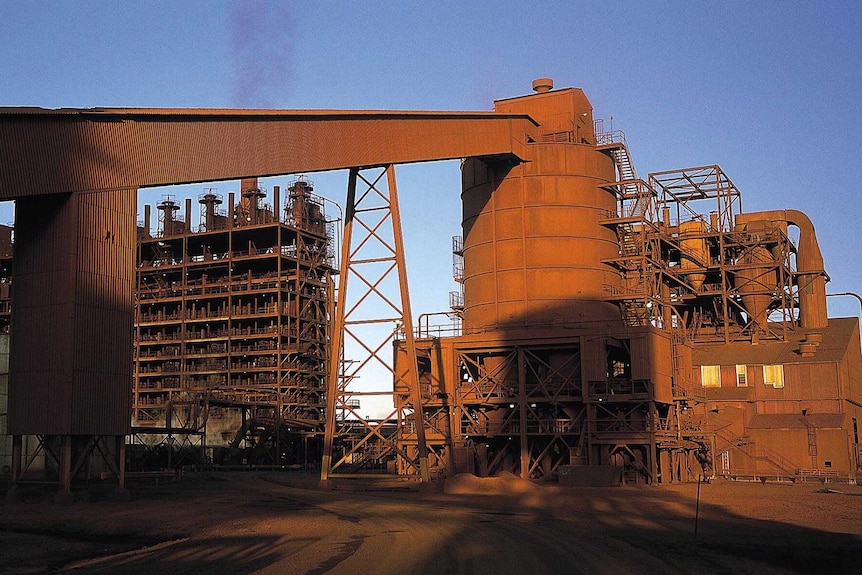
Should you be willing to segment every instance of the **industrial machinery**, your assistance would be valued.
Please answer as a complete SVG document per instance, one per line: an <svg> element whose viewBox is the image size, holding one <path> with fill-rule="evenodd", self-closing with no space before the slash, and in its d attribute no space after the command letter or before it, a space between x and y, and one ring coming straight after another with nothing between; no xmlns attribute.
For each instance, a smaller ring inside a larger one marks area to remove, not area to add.
<svg viewBox="0 0 862 575"><path fill-rule="evenodd" d="M496 101L495 111L528 113L541 127L528 143L526 161L515 163L468 159L462 166L463 238L455 238L456 277L463 289L453 299L464 332L456 337L422 337L415 343L431 469L441 474L513 472L528 478L560 477L567 482L674 482L718 474L735 477L784 477L854 475L859 465L860 362L858 324L852 319L827 320L824 266L810 219L796 210L743 213L741 192L717 165L651 173L646 180L638 179L622 132L603 132L581 90L549 90L547 81L537 81L535 95ZM416 439L411 429L404 429L400 443L412 450ZM411 363L404 346L399 346L396 360ZM405 385L400 399L411 402Z"/></svg>
<svg viewBox="0 0 862 575"><path fill-rule="evenodd" d="M506 469L526 478L558 478L564 483L673 482L708 475L793 478L855 476L859 465L858 417L862 408L862 366L857 319L827 319L824 266L810 220L795 210L744 213L741 193L718 165L637 175L622 133L603 131L581 89L554 90L550 79L534 81L535 94L497 101L493 112L62 110L7 109L0 113L0 191L19 200L13 304L9 426L13 439L13 478L21 478L20 436L39 435L54 455L62 489L66 490L90 454L102 453L122 485L122 437L128 432L129 326L134 273L134 192L138 187L339 169L349 170L337 304L332 316L321 476L323 481L383 472L423 482L461 472L492 474ZM453 241L460 289L451 300L460 333L448 337L414 327L407 286L395 164L457 158L462 160L462 236ZM393 412L382 418L363 417L354 406L363 393L391 397ZM371 364L386 367L379 391L357 391L358 372ZM250 194L246 205L253 222L258 195ZM27 355L30 349L45 350L48 363ZM45 388L45 373L57 374L55 388ZM52 323L58 313L81 321ZM384 311L364 308L374 298ZM177 207L164 204L164 218Z"/></svg>

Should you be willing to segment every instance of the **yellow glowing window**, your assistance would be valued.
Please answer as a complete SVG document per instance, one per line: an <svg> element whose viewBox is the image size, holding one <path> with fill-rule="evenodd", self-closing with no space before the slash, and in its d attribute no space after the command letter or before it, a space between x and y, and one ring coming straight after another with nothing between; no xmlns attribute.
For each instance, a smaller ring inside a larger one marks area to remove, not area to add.
<svg viewBox="0 0 862 575"><path fill-rule="evenodd" d="M738 387L743 387L748 385L747 378L747 366L736 364L736 379Z"/></svg>
<svg viewBox="0 0 862 575"><path fill-rule="evenodd" d="M784 380L783 365L764 365L763 368L764 384L773 386L775 388L784 388Z"/></svg>
<svg viewBox="0 0 862 575"><path fill-rule="evenodd" d="M721 387L720 366L705 366L701 366L701 381L703 387Z"/></svg>

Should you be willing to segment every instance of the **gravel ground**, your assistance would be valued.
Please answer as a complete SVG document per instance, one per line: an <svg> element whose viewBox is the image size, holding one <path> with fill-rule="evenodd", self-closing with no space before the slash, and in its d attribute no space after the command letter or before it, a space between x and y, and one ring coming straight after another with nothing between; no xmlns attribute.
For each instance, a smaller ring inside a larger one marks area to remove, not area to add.
<svg viewBox="0 0 862 575"><path fill-rule="evenodd" d="M188 475L175 484L130 486L132 501L56 504L34 495L18 503L0 502L0 573L109 573L200 574L291 573L310 575L368 573L382 574L637 573L858 573L862 562L862 487L832 484L789 485L717 482L702 485L696 526L696 484L655 487L573 488L533 484L513 477L481 478L457 476L433 491L318 489L315 476L301 473L256 472Z"/></svg>

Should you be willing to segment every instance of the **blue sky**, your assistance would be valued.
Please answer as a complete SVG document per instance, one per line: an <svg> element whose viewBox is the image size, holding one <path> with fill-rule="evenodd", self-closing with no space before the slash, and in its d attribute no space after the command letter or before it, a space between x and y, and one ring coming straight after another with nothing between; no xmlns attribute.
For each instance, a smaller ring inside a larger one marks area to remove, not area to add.
<svg viewBox="0 0 862 575"><path fill-rule="evenodd" d="M71 106L221 107L491 110L493 100L529 93L531 79L548 75L558 87L581 86L592 101L596 117L614 116L614 127L625 131L638 173L718 163L742 191L745 210L800 208L813 218L832 282L830 291L862 291L860 225L862 184L854 177L862 156L862 39L862 10L856 2L701 2L693 1L473 2L467 1L403 2L77 1L37 2L0 1L0 105ZM451 284L450 236L459 233L459 174L456 162L398 168L415 315L446 308ZM317 192L343 203L345 175L317 174ZM829 305L835 315L857 315L859 306L850 298L832 298ZM224 194L238 186L222 182L215 187ZM0 221L12 220L6 207Z"/></svg>

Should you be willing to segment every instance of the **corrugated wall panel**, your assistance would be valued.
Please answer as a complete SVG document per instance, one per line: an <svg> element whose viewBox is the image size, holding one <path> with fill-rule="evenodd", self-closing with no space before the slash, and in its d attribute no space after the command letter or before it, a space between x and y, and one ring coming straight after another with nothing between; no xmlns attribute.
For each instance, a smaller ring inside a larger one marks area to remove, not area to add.
<svg viewBox="0 0 862 575"><path fill-rule="evenodd" d="M74 260L76 251L74 237L75 204L68 195L20 199L16 204L16 227L15 288L12 295L11 349L10 358L10 403L9 430L11 434L45 434L62 433L69 428L72 372L72 303L74 299Z"/></svg>
<svg viewBox="0 0 862 575"><path fill-rule="evenodd" d="M79 195L78 261L76 279L77 300L75 310L74 388L72 434L126 434L130 426L131 377L132 345L134 254L136 238L136 208L135 193L117 192Z"/></svg>
<svg viewBox="0 0 862 575"><path fill-rule="evenodd" d="M654 369L652 365L647 338L645 333L643 334L633 335L630 339L630 350L632 379L644 380L649 379L653 379L654 373Z"/></svg>
<svg viewBox="0 0 862 575"><path fill-rule="evenodd" d="M132 304L136 223L134 190L105 193L32 198L18 201L16 229L16 288L13 293L12 347L10 398L10 434L90 434L123 435L129 431L132 333Z"/></svg>
<svg viewBox="0 0 862 575"><path fill-rule="evenodd" d="M50 192L133 189L145 186L326 170L351 167L514 153L522 158L527 134L535 124L523 116L496 114L423 114L391 112L373 115L345 113L304 115L288 112L252 115L244 112L187 114L180 111L151 115L127 112L64 114L15 114L5 111L0 117L0 197L7 198Z"/></svg>

